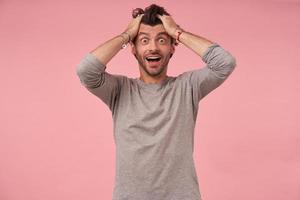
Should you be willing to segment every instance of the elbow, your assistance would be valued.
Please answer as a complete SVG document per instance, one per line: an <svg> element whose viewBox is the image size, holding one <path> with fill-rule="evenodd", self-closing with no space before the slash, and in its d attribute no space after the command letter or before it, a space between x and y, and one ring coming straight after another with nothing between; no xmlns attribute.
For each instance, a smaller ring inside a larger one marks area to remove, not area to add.
<svg viewBox="0 0 300 200"><path fill-rule="evenodd" d="M228 71L233 71L235 69L236 65L236 58L230 54L229 53L224 61L224 66L230 70Z"/></svg>
<svg viewBox="0 0 300 200"><path fill-rule="evenodd" d="M87 71L85 67L84 67L81 63L77 65L76 68L76 74L79 79L82 85L83 84L85 86L87 86Z"/></svg>
<svg viewBox="0 0 300 200"><path fill-rule="evenodd" d="M217 77L218 77L222 79L226 79L234 70L236 66L236 58L229 54L219 63L215 65L219 67L215 67L211 69L213 70Z"/></svg>
<svg viewBox="0 0 300 200"><path fill-rule="evenodd" d="M83 75L81 74L84 74L84 69L81 65L77 64L79 65L76 65L76 74L79 78Z"/></svg>
<svg viewBox="0 0 300 200"><path fill-rule="evenodd" d="M90 67L81 62L76 67L76 74L78 77L81 83L84 87L93 89L98 87L102 84L103 84L104 79L103 77L103 73L97 73L89 68Z"/></svg>
<svg viewBox="0 0 300 200"><path fill-rule="evenodd" d="M236 63L236 58L230 54L229 54L224 61L223 65L223 69L225 69L224 72L224 77L228 77L234 70L235 69L237 64Z"/></svg>
<svg viewBox="0 0 300 200"><path fill-rule="evenodd" d="M232 56L229 57L231 57L229 63L227 64L231 67L229 68L235 69L236 65L236 58Z"/></svg>
<svg viewBox="0 0 300 200"><path fill-rule="evenodd" d="M83 66L79 64L79 65L76 66L76 74L79 79L81 84L86 87L88 87L87 81L86 79L87 75L86 77L86 71Z"/></svg>
<svg viewBox="0 0 300 200"><path fill-rule="evenodd" d="M76 74L81 80L84 76L85 78L88 72L87 71L87 67L81 63L80 62L77 66L76 64Z"/></svg>

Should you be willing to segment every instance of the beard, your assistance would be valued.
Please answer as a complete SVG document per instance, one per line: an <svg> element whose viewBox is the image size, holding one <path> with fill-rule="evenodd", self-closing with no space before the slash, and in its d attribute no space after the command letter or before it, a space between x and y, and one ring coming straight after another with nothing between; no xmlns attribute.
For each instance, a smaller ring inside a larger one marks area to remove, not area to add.
<svg viewBox="0 0 300 200"><path fill-rule="evenodd" d="M137 54L133 55L135 56L139 64L139 65L147 74L148 75L152 77L158 77L165 71L163 70L167 70L167 68L169 61L172 56L172 54L168 54L167 56L162 56L160 53L161 59L158 65L154 67L149 66L149 62L141 55Z"/></svg>

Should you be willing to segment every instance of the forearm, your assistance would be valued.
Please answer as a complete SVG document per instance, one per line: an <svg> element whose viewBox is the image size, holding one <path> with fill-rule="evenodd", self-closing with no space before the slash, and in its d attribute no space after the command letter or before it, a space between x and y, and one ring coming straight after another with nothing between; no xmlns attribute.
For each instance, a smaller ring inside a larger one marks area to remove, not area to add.
<svg viewBox="0 0 300 200"><path fill-rule="evenodd" d="M124 38L120 35L118 35L104 43L100 45L89 53L93 54L102 64L107 65L107 64L122 48L123 43L124 45Z"/></svg>
<svg viewBox="0 0 300 200"><path fill-rule="evenodd" d="M236 61L234 57L227 51L220 46L220 45L205 38L191 33L183 31L179 36L179 39L181 43L182 43L201 57L203 61L207 64L207 67L213 71L215 75L216 75L220 78L225 79L229 76L234 69L236 65Z"/></svg>
<svg viewBox="0 0 300 200"><path fill-rule="evenodd" d="M100 60L95 56L89 52L84 57L77 66L77 74L82 84L92 93L101 99L104 103L108 105L111 110L113 110L116 97L119 91L119 85L121 76L113 75L105 72L106 66L102 64Z"/></svg>
<svg viewBox="0 0 300 200"><path fill-rule="evenodd" d="M179 38L180 42L200 56L203 57L203 53L207 50L207 48L213 44L213 42L203 37L199 36L196 35L189 32L183 31L180 36Z"/></svg>

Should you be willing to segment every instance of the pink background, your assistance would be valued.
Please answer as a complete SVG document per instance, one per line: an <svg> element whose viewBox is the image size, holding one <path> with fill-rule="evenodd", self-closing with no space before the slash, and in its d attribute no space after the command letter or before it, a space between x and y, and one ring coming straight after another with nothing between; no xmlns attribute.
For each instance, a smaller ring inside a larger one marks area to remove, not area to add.
<svg viewBox="0 0 300 200"><path fill-rule="evenodd" d="M111 199L114 181L115 155L111 113L104 103L87 91L80 83L76 73L76 66L86 53L125 30L131 18L131 9L138 7L144 7L159 1L66 1L34 1L0 0L0 85L1 89L0 108L0 200L54 200ZM206 1L186 0L179 3L172 1L160 1L158 4L166 8L180 26L190 32L200 35L218 43L233 54L237 60L237 68L226 82L201 101L195 132L195 149L194 154L203 200L300 200L300 113L299 109L300 73L300 1L292 0L236 1L230 0L218 1L214 0ZM179 45L169 64L169 75L177 75L185 71L204 67L202 60L194 53L183 45ZM137 64L128 47L114 57L108 65L108 72L135 77L139 76Z"/></svg>

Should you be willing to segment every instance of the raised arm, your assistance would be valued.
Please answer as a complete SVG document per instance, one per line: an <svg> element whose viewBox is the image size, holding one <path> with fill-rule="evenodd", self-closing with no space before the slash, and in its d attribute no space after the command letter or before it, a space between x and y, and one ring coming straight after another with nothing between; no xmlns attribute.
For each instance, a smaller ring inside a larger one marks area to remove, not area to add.
<svg viewBox="0 0 300 200"><path fill-rule="evenodd" d="M96 48L85 55L84 57L77 66L76 71L79 78L82 84L92 93L101 99L104 103L108 105L111 111L113 111L116 99L116 98L119 93L122 77L120 76L110 74L105 71L107 63L122 49L122 45L126 44L133 38L134 38L138 31L142 15L132 19L127 28L122 34L115 37L100 45Z"/></svg>
<svg viewBox="0 0 300 200"><path fill-rule="evenodd" d="M189 82L192 86L194 98L195 105L205 96L213 90L219 86L227 79L234 69L236 65L236 61L234 57L227 51L220 46L220 45L205 38L191 33L184 30L177 25L171 16L165 15L157 15L157 17L161 19L166 30L170 36L178 40L194 52L199 55L202 59L207 65L205 68L192 71L187 73Z"/></svg>
<svg viewBox="0 0 300 200"><path fill-rule="evenodd" d="M172 17L167 15L157 15L157 16L163 23L164 27L169 35L175 39L179 39L181 43L182 43L197 54L202 57L207 48L213 44L211 41L203 37L195 35L186 31L185 31L177 25Z"/></svg>
<svg viewBox="0 0 300 200"><path fill-rule="evenodd" d="M100 45L89 53L93 54L103 65L105 65L122 49L122 45L129 42L129 41L135 37L139 29L140 22L143 15L143 14L132 19L127 28L123 33L111 39L103 44Z"/></svg>

